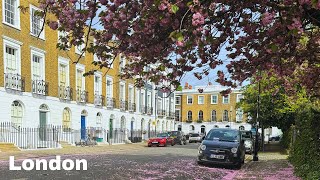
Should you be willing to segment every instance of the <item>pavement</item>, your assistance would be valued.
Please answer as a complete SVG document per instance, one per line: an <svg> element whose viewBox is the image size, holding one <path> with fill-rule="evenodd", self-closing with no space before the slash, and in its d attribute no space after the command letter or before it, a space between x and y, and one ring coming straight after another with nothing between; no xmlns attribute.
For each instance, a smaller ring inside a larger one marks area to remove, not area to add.
<svg viewBox="0 0 320 180"><path fill-rule="evenodd" d="M168 180L174 179L181 180L191 179L198 180L213 180L215 179L230 180L234 179L239 180L249 180L254 179L271 180L275 179L288 180L299 180L293 174L293 167L287 162L287 155L279 152L263 152L259 153L259 162L253 162L251 155L246 156L246 162L240 170L236 170L229 167L217 166L199 166L196 162L198 143L194 143L185 145L176 145L172 147L146 147L146 143L140 143L136 144L128 144L120 145L88 147L70 147L61 149L49 150L25 151L10 153L4 153L0 152L0 180L15 179L33 180L42 179L83 179L132 180ZM33 171L9 171L8 159L10 155L14 155L17 160L15 165L21 165L23 159L28 158L37 158L50 159L55 158L55 155L61 155L62 159L86 159L88 163L88 171L78 171L74 170L70 171Z"/></svg>

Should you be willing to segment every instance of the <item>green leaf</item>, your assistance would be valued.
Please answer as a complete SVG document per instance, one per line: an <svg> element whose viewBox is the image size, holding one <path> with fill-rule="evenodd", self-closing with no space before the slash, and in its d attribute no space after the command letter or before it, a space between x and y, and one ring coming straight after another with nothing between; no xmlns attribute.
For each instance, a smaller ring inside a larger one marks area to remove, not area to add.
<svg viewBox="0 0 320 180"><path fill-rule="evenodd" d="M193 1L189 1L187 4L187 6L191 6L193 3Z"/></svg>
<svg viewBox="0 0 320 180"><path fill-rule="evenodd" d="M271 45L271 49L274 53L275 52L278 50L278 46L274 44Z"/></svg>
<svg viewBox="0 0 320 180"><path fill-rule="evenodd" d="M172 5L171 8L172 12L175 13L179 10L179 7L176 5Z"/></svg>

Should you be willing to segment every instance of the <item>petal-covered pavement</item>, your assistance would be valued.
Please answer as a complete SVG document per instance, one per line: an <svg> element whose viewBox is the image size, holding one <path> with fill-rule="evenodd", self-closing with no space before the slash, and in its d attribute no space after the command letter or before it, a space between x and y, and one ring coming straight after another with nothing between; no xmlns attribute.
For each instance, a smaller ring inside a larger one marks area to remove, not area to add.
<svg viewBox="0 0 320 180"><path fill-rule="evenodd" d="M252 156L248 156L244 166L239 170L226 167L208 166L199 166L196 162L197 148L198 144L189 144L185 146L179 146L160 148L150 148L143 146L134 145L135 148L131 149L129 145L120 145L108 151L104 151L100 149L97 153L93 151L76 155L63 155L62 159L86 159L88 162L88 171L9 171L7 161L0 162L0 169L1 179L86 179L129 180L168 180L172 179L185 180L221 180L230 180L234 179L239 180L249 180L253 179L270 180L298 180L293 173L293 169L286 159L287 156L276 152L266 153L260 153L258 162L251 161ZM50 159L54 157L52 155L45 158ZM16 162L17 165L21 164L21 160ZM21 153L19 157L23 157Z"/></svg>

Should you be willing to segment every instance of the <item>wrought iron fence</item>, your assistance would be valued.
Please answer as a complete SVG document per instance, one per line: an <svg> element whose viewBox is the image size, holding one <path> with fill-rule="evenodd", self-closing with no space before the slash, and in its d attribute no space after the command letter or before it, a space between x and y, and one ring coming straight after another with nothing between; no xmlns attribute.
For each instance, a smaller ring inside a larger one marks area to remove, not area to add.
<svg viewBox="0 0 320 180"><path fill-rule="evenodd" d="M142 131L140 130L131 130L133 131L128 131L128 139L133 143L142 142Z"/></svg>
<svg viewBox="0 0 320 180"><path fill-rule="evenodd" d="M129 113L130 112L135 112L136 110L136 104L131 102L132 101L129 101L128 106Z"/></svg>
<svg viewBox="0 0 320 180"><path fill-rule="evenodd" d="M38 127L37 128L21 127L15 127L13 123L9 122L4 122L0 123L0 141L2 142L13 143L18 147L21 149L28 149L51 148L59 148L60 146L59 142L60 142L59 132L57 126L50 125Z"/></svg>
<svg viewBox="0 0 320 180"><path fill-rule="evenodd" d="M67 86L68 87L61 85L59 87L59 96L60 100L66 100L71 101L73 96L73 89L71 87Z"/></svg>
<svg viewBox="0 0 320 180"><path fill-rule="evenodd" d="M29 149L52 148L61 148L61 142L66 142L70 144L74 144L80 141L81 137L81 130L77 130L60 126L49 125L31 128L27 127L16 127L13 123L9 122L2 122L0 125L0 142L14 143L18 147L22 149ZM104 142L108 141L108 135L107 130L101 127L88 127L84 130L86 135L90 135L95 141L100 142Z"/></svg>
<svg viewBox="0 0 320 180"><path fill-rule="evenodd" d="M78 87L76 94L76 101L79 103L87 103L88 99L88 92L84 90L82 90L79 88Z"/></svg>
<svg viewBox="0 0 320 180"><path fill-rule="evenodd" d="M101 107L104 106L104 99L105 99L103 95L102 95L98 92L96 92L94 96L94 102L95 106Z"/></svg>
<svg viewBox="0 0 320 180"><path fill-rule="evenodd" d="M148 131L147 134L148 134L148 138L156 137L157 132L155 131ZM159 132L158 131L158 133L159 133Z"/></svg>
<svg viewBox="0 0 320 180"><path fill-rule="evenodd" d="M124 129L114 128L115 129L111 129L108 131L107 142L110 144L125 143L126 137L126 131L128 130Z"/></svg>

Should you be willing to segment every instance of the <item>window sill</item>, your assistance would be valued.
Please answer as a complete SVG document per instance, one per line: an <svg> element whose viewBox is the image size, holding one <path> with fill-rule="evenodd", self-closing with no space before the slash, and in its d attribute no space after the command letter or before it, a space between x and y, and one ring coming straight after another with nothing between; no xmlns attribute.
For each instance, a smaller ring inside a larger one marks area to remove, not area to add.
<svg viewBox="0 0 320 180"><path fill-rule="evenodd" d="M39 36L30 32L30 35L35 38L45 41L45 38L40 36L38 37Z"/></svg>
<svg viewBox="0 0 320 180"><path fill-rule="evenodd" d="M19 26L15 26L4 21L3 20L3 24L10 27L15 29L21 31L20 24Z"/></svg>

